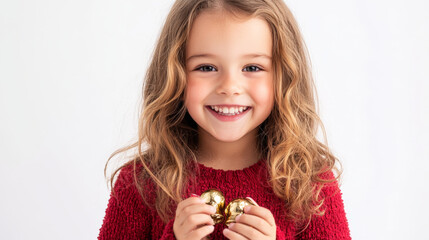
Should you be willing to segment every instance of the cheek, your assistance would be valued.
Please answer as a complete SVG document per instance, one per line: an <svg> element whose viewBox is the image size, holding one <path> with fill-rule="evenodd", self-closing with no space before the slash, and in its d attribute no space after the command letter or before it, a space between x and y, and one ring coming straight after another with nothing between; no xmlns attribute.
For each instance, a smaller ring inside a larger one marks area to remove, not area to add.
<svg viewBox="0 0 429 240"><path fill-rule="evenodd" d="M185 101L185 106L189 109L194 107L198 104L202 103L202 102L205 97L206 93L206 89L207 89L201 81L194 80L192 79L188 79L186 88Z"/></svg>
<svg viewBox="0 0 429 240"><path fill-rule="evenodd" d="M274 89L273 82L271 81L262 81L260 82L254 83L251 89L253 98L256 102L259 106L263 105L268 107L267 108L271 110L272 107L274 103Z"/></svg>

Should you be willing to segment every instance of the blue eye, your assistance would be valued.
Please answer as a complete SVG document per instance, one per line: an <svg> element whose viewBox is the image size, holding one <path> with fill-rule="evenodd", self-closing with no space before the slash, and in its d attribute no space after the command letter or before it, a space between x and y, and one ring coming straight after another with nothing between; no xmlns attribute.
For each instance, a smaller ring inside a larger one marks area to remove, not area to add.
<svg viewBox="0 0 429 240"><path fill-rule="evenodd" d="M213 71L214 67L207 65L203 65L198 67L194 70L200 70L204 72L208 72Z"/></svg>
<svg viewBox="0 0 429 240"><path fill-rule="evenodd" d="M249 66L248 66L243 69L249 69L250 72L256 72L260 70L262 70L262 69L256 66L253 65Z"/></svg>

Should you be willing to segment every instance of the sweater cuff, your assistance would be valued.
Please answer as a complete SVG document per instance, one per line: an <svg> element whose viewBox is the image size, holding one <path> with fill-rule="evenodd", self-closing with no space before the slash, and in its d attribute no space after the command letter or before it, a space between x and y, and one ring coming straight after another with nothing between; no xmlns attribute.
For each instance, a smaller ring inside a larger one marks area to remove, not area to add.
<svg viewBox="0 0 429 240"><path fill-rule="evenodd" d="M173 229L174 219L171 219L166 225L163 231L163 233L160 239L161 240L176 240Z"/></svg>
<svg viewBox="0 0 429 240"><path fill-rule="evenodd" d="M276 227L276 240L286 240L285 235L285 234L277 225Z"/></svg>

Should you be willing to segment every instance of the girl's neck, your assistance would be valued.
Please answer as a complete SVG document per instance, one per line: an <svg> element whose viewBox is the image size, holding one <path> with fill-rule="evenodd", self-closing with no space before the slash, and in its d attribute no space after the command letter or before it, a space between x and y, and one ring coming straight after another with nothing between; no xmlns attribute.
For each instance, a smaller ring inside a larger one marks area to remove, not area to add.
<svg viewBox="0 0 429 240"><path fill-rule="evenodd" d="M256 163L260 158L260 154L258 150L256 141L257 137L257 129L255 129L236 141L232 142L223 142L218 140L202 129L199 129L199 144L197 158L198 162L204 165L215 169L230 170L239 170L250 166Z"/></svg>

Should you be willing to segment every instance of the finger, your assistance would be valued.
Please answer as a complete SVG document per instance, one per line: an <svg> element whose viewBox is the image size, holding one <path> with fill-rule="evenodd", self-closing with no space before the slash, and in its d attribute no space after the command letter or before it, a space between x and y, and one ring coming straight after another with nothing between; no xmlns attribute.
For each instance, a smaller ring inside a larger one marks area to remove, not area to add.
<svg viewBox="0 0 429 240"><path fill-rule="evenodd" d="M176 218L178 218L183 209L189 206L194 205L205 203L206 202L202 199L198 197L190 197L178 203L176 210Z"/></svg>
<svg viewBox="0 0 429 240"><path fill-rule="evenodd" d="M198 204L190 205L184 208L179 214L180 215L178 218L180 225L183 225L184 221L191 216L197 214L205 214L209 220L210 218L211 220L210 214L214 214L216 211L216 209L212 206L207 204L201 203Z"/></svg>
<svg viewBox="0 0 429 240"><path fill-rule="evenodd" d="M247 225L256 229L266 236L269 236L273 233L271 233L273 226L270 225L265 219L261 218L258 216L247 214L242 214L238 216L237 216L235 220L236 220L236 223L239 223Z"/></svg>
<svg viewBox="0 0 429 240"><path fill-rule="evenodd" d="M229 225L229 230L230 230L239 234L249 239L266 239L267 237L268 236L264 234L257 229L256 229L253 227L245 224L239 223L234 223Z"/></svg>
<svg viewBox="0 0 429 240"><path fill-rule="evenodd" d="M193 214L186 218L182 225L180 226L185 233L191 232L196 229L201 228L201 226L204 226L209 225L214 226L214 224L213 220L209 215L205 214Z"/></svg>
<svg viewBox="0 0 429 240"><path fill-rule="evenodd" d="M252 203L257 206L259 206L259 204L257 204L255 200L254 200L250 197L246 197L246 199L247 199Z"/></svg>
<svg viewBox="0 0 429 240"><path fill-rule="evenodd" d="M245 224L239 223L232 223L234 224L230 224L229 229L230 230L239 234L249 239L262 239L267 237L263 234L263 233L256 229L251 226Z"/></svg>
<svg viewBox="0 0 429 240"><path fill-rule="evenodd" d="M201 239L212 233L214 230L214 226L210 225L209 226L205 226L197 229L191 232L186 239Z"/></svg>
<svg viewBox="0 0 429 240"><path fill-rule="evenodd" d="M223 235L227 238L231 240L246 240L249 239L239 233L236 232L228 228L225 228L223 231Z"/></svg>
<svg viewBox="0 0 429 240"><path fill-rule="evenodd" d="M244 213L247 214L254 215L264 219L272 226L275 226L275 220L270 210L267 209L263 207L257 206L253 206L247 205L244 209Z"/></svg>

